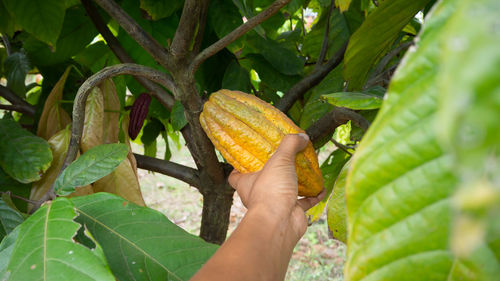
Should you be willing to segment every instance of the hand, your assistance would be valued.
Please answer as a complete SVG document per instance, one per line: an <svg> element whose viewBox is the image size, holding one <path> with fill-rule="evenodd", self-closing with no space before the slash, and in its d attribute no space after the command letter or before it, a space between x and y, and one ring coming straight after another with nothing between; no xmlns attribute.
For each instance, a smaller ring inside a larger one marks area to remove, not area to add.
<svg viewBox="0 0 500 281"><path fill-rule="evenodd" d="M295 164L295 160L296 154L304 149L309 141L308 135L304 134L286 135L276 151L260 171L253 173L242 174L234 170L229 177L229 182L238 193L244 205L251 211L257 209L263 210L268 216L280 221L286 222L293 235L292 240L298 241L306 231L307 227L307 220L305 215L305 211L317 204L325 195L325 189L318 196L298 199L298 185Z"/></svg>

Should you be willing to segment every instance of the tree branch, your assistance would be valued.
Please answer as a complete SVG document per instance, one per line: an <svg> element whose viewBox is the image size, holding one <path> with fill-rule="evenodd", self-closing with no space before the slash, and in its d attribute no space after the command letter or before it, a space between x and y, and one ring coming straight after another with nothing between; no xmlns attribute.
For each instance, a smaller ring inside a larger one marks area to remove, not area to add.
<svg viewBox="0 0 500 281"><path fill-rule="evenodd" d="M312 73L297 83L291 88L288 91L278 102L276 106L279 109L284 112L287 112L298 99L304 95L307 91L321 82L323 78L327 76L329 72L339 65L342 62L347 45L347 41L335 54L333 57L328 60L325 64L321 66L316 68Z"/></svg>
<svg viewBox="0 0 500 281"><path fill-rule="evenodd" d="M11 50L11 46L8 38L6 34L2 34L1 37L3 42L4 48L5 46L7 56L10 56L12 52Z"/></svg>
<svg viewBox="0 0 500 281"><path fill-rule="evenodd" d="M136 23L134 19L127 14L116 2L112 0L95 0L95 2L105 10L111 17L115 19L122 28L142 47L160 64L168 70L168 53L166 49L159 43L149 34L145 31L144 31L140 25Z"/></svg>
<svg viewBox="0 0 500 281"><path fill-rule="evenodd" d="M365 88L368 88L376 83L378 79L383 73L383 71L386 66L390 61L390 60L409 47L415 43L411 41L402 44L395 48L389 52L382 58L380 62L377 66L372 73L373 73L365 85Z"/></svg>
<svg viewBox="0 0 500 281"><path fill-rule="evenodd" d="M103 37L107 43L109 47L118 59L123 63L135 63L134 61L128 54L117 39L111 32L108 28L99 14L97 10L92 4L90 0L81 0L81 2L86 11L94 25L98 31ZM175 101L173 97L161 87L154 83L149 80L139 76L133 76L137 81L149 91L154 92L158 92L157 98L161 104L169 110L172 108Z"/></svg>
<svg viewBox="0 0 500 281"><path fill-rule="evenodd" d="M59 174L75 159L79 150L79 146L83 130L85 111L85 106L87 98L93 88L99 84L104 80L118 75L122 75L126 74L140 76L144 77L160 84L174 92L173 83L168 76L164 73L152 68L135 64L121 64L108 67L105 68L88 78L80 87L78 91L73 105L72 124L72 131L68 150ZM33 208L36 210L44 202L50 199L54 199L56 195L54 191L54 187L53 184L46 194L40 199L39 203ZM154 95L158 95L158 93L151 93Z"/></svg>
<svg viewBox="0 0 500 281"><path fill-rule="evenodd" d="M20 97L18 96L8 88L1 85L0 86L0 96L4 97L4 98L12 104L8 110L14 110L31 116L35 116L36 108L32 105L28 103Z"/></svg>
<svg viewBox="0 0 500 281"><path fill-rule="evenodd" d="M144 169L152 171L161 173L175 178L185 182L194 187L199 189L201 185L198 170L169 161L167 161L134 153L138 168Z"/></svg>
<svg viewBox="0 0 500 281"><path fill-rule="evenodd" d="M198 32L201 25L205 24L201 24L201 20L204 15L206 15L206 10L208 7L208 0L199 1L201 0L186 0L183 8L181 18L170 48L171 55L177 60L186 58L187 55L190 51L193 45L193 41Z"/></svg>
<svg viewBox="0 0 500 281"><path fill-rule="evenodd" d="M208 47L198 54L190 65L189 68L190 73L194 74L200 65L208 58L215 54L246 33L273 15L278 12L281 8L287 4L291 0L275 0L268 8L257 15L253 17L243 24L219 40Z"/></svg>
<svg viewBox="0 0 500 281"><path fill-rule="evenodd" d="M198 31L195 38L193 49L193 54L198 54L200 50L203 40L204 32L206 24L207 16L208 14L209 0L205 1L203 1L203 5L200 16Z"/></svg>
<svg viewBox="0 0 500 281"><path fill-rule="evenodd" d="M330 26L330 20L332 12L334 8L335 4L334 0L332 0L331 3L330 8L328 11L326 24L325 28L325 32L322 44L322 48L319 55L315 68L317 68L321 66L326 56L328 49L329 34Z"/></svg>
<svg viewBox="0 0 500 281"><path fill-rule="evenodd" d="M334 109L329 112L322 117L317 121L310 126L306 131L310 138L313 144L317 143L325 137L332 132L339 126L346 123L351 120L353 124L361 129L366 132L370 126L370 122L358 113L349 109L340 107L334 107Z"/></svg>

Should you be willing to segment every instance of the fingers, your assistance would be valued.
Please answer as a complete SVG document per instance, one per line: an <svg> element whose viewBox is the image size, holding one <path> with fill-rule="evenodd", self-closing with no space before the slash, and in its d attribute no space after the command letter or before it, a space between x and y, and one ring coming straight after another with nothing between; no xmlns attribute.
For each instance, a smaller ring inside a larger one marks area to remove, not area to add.
<svg viewBox="0 0 500 281"><path fill-rule="evenodd" d="M298 134L290 134L285 136L282 140L279 146L271 159L272 161L276 161L280 162L284 164L284 162L289 162L289 164L294 164L296 154L301 151L305 149L309 141L309 138L307 134L300 133Z"/></svg>
<svg viewBox="0 0 500 281"><path fill-rule="evenodd" d="M235 189L237 189L237 187L238 183L242 176L242 174L235 169L233 169L233 170L230 174L228 178L228 181L231 186Z"/></svg>
<svg viewBox="0 0 500 281"><path fill-rule="evenodd" d="M306 211L311 208L317 204L325 197L326 193L326 189L323 189L323 191L315 197L310 197L302 198L297 201L297 204L305 211Z"/></svg>

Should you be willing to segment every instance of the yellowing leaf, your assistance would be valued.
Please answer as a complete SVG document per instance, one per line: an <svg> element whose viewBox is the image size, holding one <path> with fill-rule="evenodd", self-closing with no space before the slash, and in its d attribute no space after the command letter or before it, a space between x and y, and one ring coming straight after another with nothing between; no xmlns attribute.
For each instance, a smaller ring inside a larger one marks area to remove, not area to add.
<svg viewBox="0 0 500 281"><path fill-rule="evenodd" d="M48 140L54 135L58 132L65 128L67 125L71 123L71 118L58 103L62 98L63 91L65 83L72 66L69 66L54 87L48 97L46 101L38 124L37 135L47 140Z"/></svg>
<svg viewBox="0 0 500 281"><path fill-rule="evenodd" d="M64 161L65 156L68 148L71 135L71 131L69 127L67 127L57 133L48 140L53 157L52 163L48 170L43 174L42 178L38 181L33 183L30 196L30 200L39 200L50 188L52 184L55 180Z"/></svg>
<svg viewBox="0 0 500 281"><path fill-rule="evenodd" d="M118 142L119 124L120 112L121 105L118 96L116 92L116 88L112 80L113 79L105 79L99 86L103 96L104 110L103 143L114 143Z"/></svg>
<svg viewBox="0 0 500 281"><path fill-rule="evenodd" d="M80 147L83 153L95 146L103 143L103 136L104 114L104 101L101 89L96 86L89 95L86 102L85 111L85 118L83 132Z"/></svg>
<svg viewBox="0 0 500 281"><path fill-rule="evenodd" d="M335 5L339 8L341 12L347 11L351 2L351 0L335 0Z"/></svg>
<svg viewBox="0 0 500 281"><path fill-rule="evenodd" d="M77 187L76 187L74 192L66 196L66 197L71 198L79 196L89 195L94 193L93 189L91 185L85 185L87 186Z"/></svg>
<svg viewBox="0 0 500 281"><path fill-rule="evenodd" d="M142 196L138 180L136 173L133 168L131 162L129 158L127 158L111 173L93 184L93 188L95 193L100 192L107 192L115 194L120 196L129 201L141 206L146 206Z"/></svg>

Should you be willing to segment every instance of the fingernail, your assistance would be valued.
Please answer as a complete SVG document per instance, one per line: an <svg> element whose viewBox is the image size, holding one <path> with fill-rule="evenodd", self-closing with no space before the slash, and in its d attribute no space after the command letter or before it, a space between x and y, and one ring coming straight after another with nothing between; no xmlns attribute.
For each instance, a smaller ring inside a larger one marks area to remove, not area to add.
<svg viewBox="0 0 500 281"><path fill-rule="evenodd" d="M307 134L301 133L296 134L301 137L307 141L309 141L309 136Z"/></svg>

